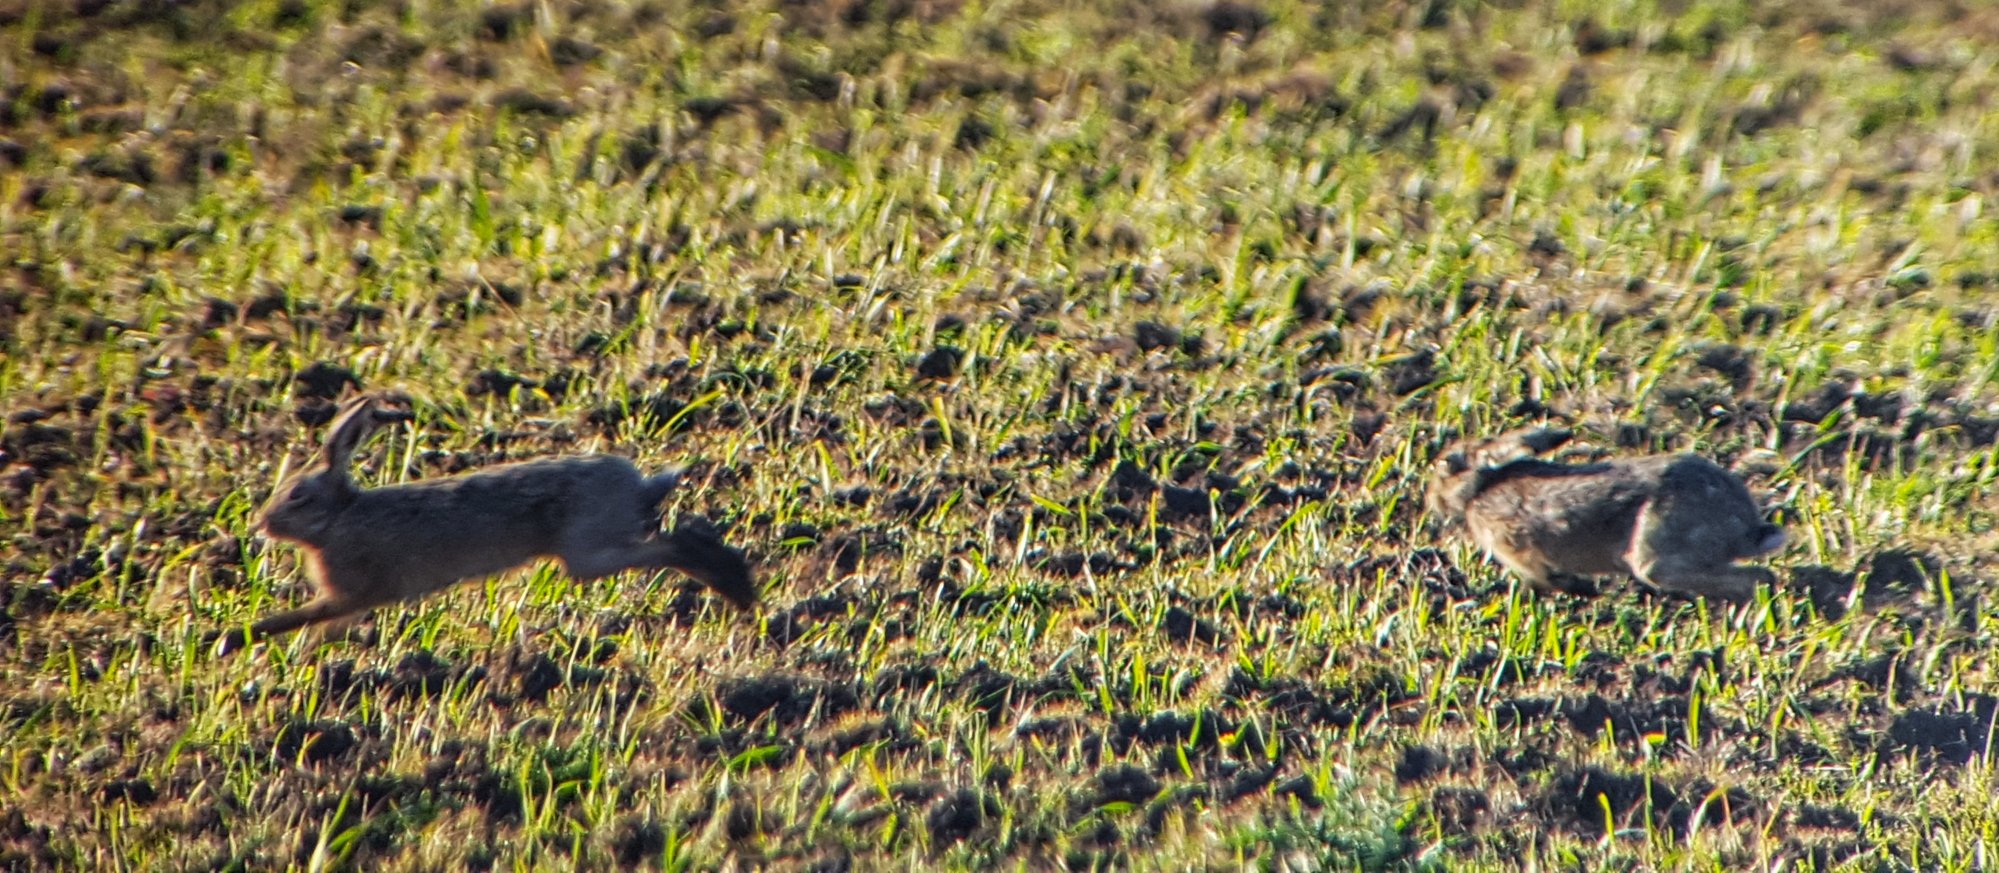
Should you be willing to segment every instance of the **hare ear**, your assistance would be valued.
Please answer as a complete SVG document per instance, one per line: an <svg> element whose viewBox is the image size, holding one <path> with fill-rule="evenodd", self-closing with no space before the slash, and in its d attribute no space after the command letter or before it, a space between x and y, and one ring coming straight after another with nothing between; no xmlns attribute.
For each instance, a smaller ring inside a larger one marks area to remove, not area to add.
<svg viewBox="0 0 1999 873"><path fill-rule="evenodd" d="M1531 428L1511 432L1495 438L1481 446L1476 450L1477 467L1485 469L1495 469L1516 461L1532 458L1545 453L1569 441L1573 436L1573 431L1561 428Z"/></svg>
<svg viewBox="0 0 1999 873"><path fill-rule="evenodd" d="M378 415L379 399L371 394L364 394L345 403L329 428L322 451L325 466L335 471L345 471L352 456L382 422Z"/></svg>
<svg viewBox="0 0 1999 873"><path fill-rule="evenodd" d="M1520 436L1521 444L1536 455L1543 454L1569 442L1574 437L1574 432L1566 428L1539 427L1524 431Z"/></svg>
<svg viewBox="0 0 1999 873"><path fill-rule="evenodd" d="M1432 463L1432 472L1441 476L1457 475L1468 471L1471 467L1471 462L1465 451L1453 447L1453 449L1437 456Z"/></svg>

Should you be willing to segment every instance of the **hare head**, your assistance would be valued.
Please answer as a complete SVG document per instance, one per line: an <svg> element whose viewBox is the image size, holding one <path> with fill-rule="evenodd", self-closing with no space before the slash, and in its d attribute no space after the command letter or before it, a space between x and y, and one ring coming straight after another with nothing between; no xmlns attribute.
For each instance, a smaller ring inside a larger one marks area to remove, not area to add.
<svg viewBox="0 0 1999 873"><path fill-rule="evenodd" d="M1569 429L1539 427L1513 431L1488 440L1454 446L1433 463L1431 480L1425 496L1426 507L1432 515L1448 523L1461 520L1468 505L1492 479L1496 472L1514 462L1535 458L1568 442L1574 435Z"/></svg>
<svg viewBox="0 0 1999 873"><path fill-rule="evenodd" d="M387 408L379 395L363 394L344 403L330 426L318 456L301 472L279 487L260 511L254 525L271 536L298 541L315 541L325 529L361 492L348 473L352 457L373 433L389 423L409 420L410 414Z"/></svg>

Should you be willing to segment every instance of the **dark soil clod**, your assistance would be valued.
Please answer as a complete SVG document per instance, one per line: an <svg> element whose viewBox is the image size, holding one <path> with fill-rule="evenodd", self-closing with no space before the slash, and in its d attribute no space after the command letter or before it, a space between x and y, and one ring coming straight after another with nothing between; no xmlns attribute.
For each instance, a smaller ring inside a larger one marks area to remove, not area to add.
<svg viewBox="0 0 1999 873"><path fill-rule="evenodd" d="M302 761L308 764L319 764L343 758L358 747L359 741L353 729L345 723L329 720L310 721L296 720L285 724L279 728L271 745L272 755L284 762Z"/></svg>
<svg viewBox="0 0 1999 873"><path fill-rule="evenodd" d="M742 678L725 682L719 690L718 699L724 713L739 722L749 722L768 716L779 724L795 726L817 715L820 720L829 719L854 708L859 702L859 696L850 687L791 674L772 674L767 676Z"/></svg>
<svg viewBox="0 0 1999 873"><path fill-rule="evenodd" d="M1097 806L1118 802L1137 804L1144 803L1154 798L1162 788L1160 782L1143 769L1130 765L1116 765L1099 771L1095 779L1096 788L1092 802Z"/></svg>
<svg viewBox="0 0 1999 873"><path fill-rule="evenodd" d="M962 788L936 801L925 814L925 823L932 840L937 843L949 843L964 840L981 830L988 822L1000 816L1003 810L998 800L973 788Z"/></svg>
<svg viewBox="0 0 1999 873"><path fill-rule="evenodd" d="M1166 637L1177 642L1196 642L1207 645L1215 645L1222 641L1224 633L1214 622L1196 615L1191 611L1181 606L1169 607L1160 620L1159 629Z"/></svg>
<svg viewBox="0 0 1999 873"><path fill-rule="evenodd" d="M326 400L337 399L346 388L361 390L364 386L358 375L352 370L325 362L315 362L294 375L295 394L303 398Z"/></svg>
<svg viewBox="0 0 1999 873"><path fill-rule="evenodd" d="M927 353L917 362L915 369L917 375L921 378L933 380L948 380L957 376L964 358L964 352L960 349L950 346L937 346Z"/></svg>
<svg viewBox="0 0 1999 873"><path fill-rule="evenodd" d="M1991 753L1990 740L1994 735L1995 717L1999 717L1999 699L1989 695L1972 695L1967 709L1928 708L1910 710L1895 718L1888 730L1884 743L1884 751L1913 750L1942 763L1961 765Z"/></svg>

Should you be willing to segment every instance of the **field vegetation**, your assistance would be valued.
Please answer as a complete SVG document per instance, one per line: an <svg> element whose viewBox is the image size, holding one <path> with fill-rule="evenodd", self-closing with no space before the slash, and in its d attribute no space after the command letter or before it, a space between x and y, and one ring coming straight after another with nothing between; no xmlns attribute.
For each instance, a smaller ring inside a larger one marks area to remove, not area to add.
<svg viewBox="0 0 1999 873"><path fill-rule="evenodd" d="M553 0L498 4L291 0L0 0L0 869L1389 869L1980 870L1999 847L1993 580L1999 577L1999 221L1999 10L1953 0L1555 0L1308 3L1289 0ZM341 395L361 388L410 393L416 420L363 450L359 479L380 486L568 451L610 451L690 471L667 516L704 516L755 559L766 602L742 613L668 573L582 586L543 566L376 613L342 637L294 636L218 659L216 634L311 596L292 550L253 536L256 506L308 457ZM1529 592L1422 510L1428 465L1451 440L1541 421L1576 427L1583 452L1698 451L1741 471L1791 533L1773 585L1739 606L1609 586L1595 599Z"/></svg>

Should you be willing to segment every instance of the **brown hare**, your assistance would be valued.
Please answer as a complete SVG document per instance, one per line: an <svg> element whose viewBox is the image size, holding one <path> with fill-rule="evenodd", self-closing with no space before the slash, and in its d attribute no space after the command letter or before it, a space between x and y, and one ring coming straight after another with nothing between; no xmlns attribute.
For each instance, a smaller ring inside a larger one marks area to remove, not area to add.
<svg viewBox="0 0 1999 873"><path fill-rule="evenodd" d="M557 557L571 576L583 582L630 569L672 568L699 580L737 608L750 608L759 594L745 557L704 525L686 525L661 537L659 504L677 484L678 470L646 476L625 458L600 454L530 460L447 478L369 489L360 488L349 476L350 458L375 430L409 415L385 408L380 397L364 395L346 402L329 428L321 454L301 474L280 486L256 519L256 526L273 538L298 544L319 594L307 604L223 634L217 650L226 653L255 640L422 596L463 580L489 576L543 557Z"/></svg>
<svg viewBox="0 0 1999 873"><path fill-rule="evenodd" d="M1662 455L1585 464L1554 463L1536 457L1570 439L1567 430L1533 427L1452 450L1436 462L1427 496L1429 511L1445 521L1463 520L1473 540L1488 554L1540 590L1593 591L1585 577L1627 574L1654 588L1732 600L1750 599L1757 584L1774 579L1766 568L1737 566L1734 562L1773 551L1785 543L1783 529L1767 522L1741 479L1709 460L1693 454Z"/></svg>

